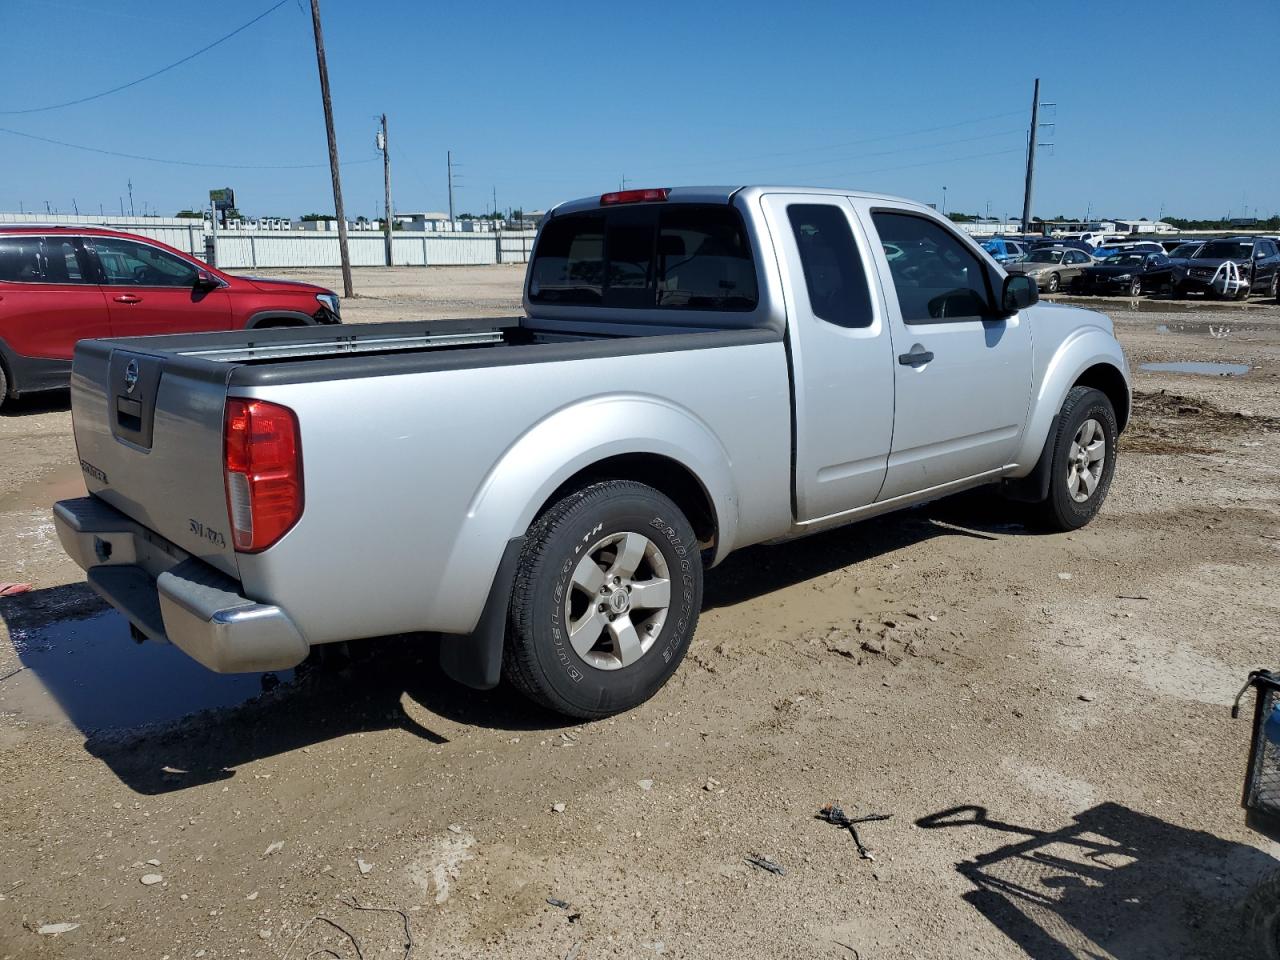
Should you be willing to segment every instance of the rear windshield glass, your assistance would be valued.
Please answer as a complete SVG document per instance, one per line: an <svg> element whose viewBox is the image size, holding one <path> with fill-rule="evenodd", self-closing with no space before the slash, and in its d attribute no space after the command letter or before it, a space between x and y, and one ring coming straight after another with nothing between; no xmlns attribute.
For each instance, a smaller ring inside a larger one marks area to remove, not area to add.
<svg viewBox="0 0 1280 960"><path fill-rule="evenodd" d="M674 204L668 207L655 205L629 206L599 213L575 214L551 219L543 228L530 272L530 300L534 303L656 309L742 311L755 309L759 300L752 252L738 213L729 206Z"/></svg>
<svg viewBox="0 0 1280 960"><path fill-rule="evenodd" d="M1253 246L1252 242L1246 241L1220 240L1214 240L1206 243L1198 254L1198 258L1213 259L1247 259L1252 256Z"/></svg>

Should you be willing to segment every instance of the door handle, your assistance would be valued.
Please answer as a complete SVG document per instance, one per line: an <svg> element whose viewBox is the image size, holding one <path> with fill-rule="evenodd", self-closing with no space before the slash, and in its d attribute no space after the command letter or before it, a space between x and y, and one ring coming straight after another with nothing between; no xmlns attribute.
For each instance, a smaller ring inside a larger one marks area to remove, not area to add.
<svg viewBox="0 0 1280 960"><path fill-rule="evenodd" d="M899 364L915 367L922 366L934 360L934 353L918 347L908 353L900 354L898 358Z"/></svg>
<svg viewBox="0 0 1280 960"><path fill-rule="evenodd" d="M122 294L114 297L114 302L125 304L133 304L141 302L142 298L138 296L130 294Z"/></svg>

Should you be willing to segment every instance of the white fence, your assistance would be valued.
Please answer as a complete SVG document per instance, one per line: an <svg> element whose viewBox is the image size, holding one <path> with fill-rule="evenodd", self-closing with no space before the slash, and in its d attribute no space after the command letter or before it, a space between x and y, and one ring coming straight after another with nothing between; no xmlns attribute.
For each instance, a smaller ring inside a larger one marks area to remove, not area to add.
<svg viewBox="0 0 1280 960"><path fill-rule="evenodd" d="M47 215L0 212L0 223L57 224L67 226L102 226L154 239L205 260L221 268L240 269L340 266L338 232L263 230L221 230L214 241L204 221L188 218ZM393 264L399 266L470 265L528 262L536 230L484 232L441 232L395 231L393 235ZM349 250L352 266L385 266L384 234L377 231L349 231Z"/></svg>
<svg viewBox="0 0 1280 960"><path fill-rule="evenodd" d="M221 268L267 268L334 267L340 264L338 234L307 231L231 231L205 237L207 248L200 253ZM527 262L536 232L532 231L482 234L396 232L392 239L392 263L397 266L473 265ZM383 234L349 233L348 247L352 266L383 266L386 261Z"/></svg>

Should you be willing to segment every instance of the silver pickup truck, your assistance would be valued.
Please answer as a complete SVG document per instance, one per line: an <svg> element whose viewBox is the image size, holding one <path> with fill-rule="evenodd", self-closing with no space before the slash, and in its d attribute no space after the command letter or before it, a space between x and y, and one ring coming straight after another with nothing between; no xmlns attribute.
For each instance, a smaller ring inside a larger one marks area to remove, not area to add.
<svg viewBox="0 0 1280 960"><path fill-rule="evenodd" d="M656 693L682 661L696 629L705 571L748 544L794 538L983 484L996 484L1052 529L1085 525L1106 497L1131 400L1126 361L1105 315L1039 302L1033 281L1009 275L947 220L919 203L840 190L749 186L628 191L561 204L544 221L527 271L523 318L235 332L81 342L75 351L72 390L75 442L90 496L55 505L58 535L93 587L150 638L170 641L216 672L287 669L320 644L403 632L437 633L442 666L452 678L481 689L507 679L540 704L576 717L598 717L634 706Z"/></svg>

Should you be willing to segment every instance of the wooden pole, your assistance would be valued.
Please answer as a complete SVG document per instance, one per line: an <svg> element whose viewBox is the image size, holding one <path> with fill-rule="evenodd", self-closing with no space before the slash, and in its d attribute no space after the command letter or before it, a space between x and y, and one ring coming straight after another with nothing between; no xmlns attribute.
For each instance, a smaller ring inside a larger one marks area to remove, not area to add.
<svg viewBox="0 0 1280 960"><path fill-rule="evenodd" d="M381 115L382 143L382 149L384 160L384 222L385 258L387 266L393 266L392 213L391 188L389 154L389 143L387 129L387 119L385 113Z"/></svg>
<svg viewBox="0 0 1280 960"><path fill-rule="evenodd" d="M339 246L345 299L354 296L348 245L347 225L342 196L339 161L333 118L329 77L327 69L319 5L319 0L311 0L311 8L318 69L327 133L329 160L339 236Z"/></svg>

